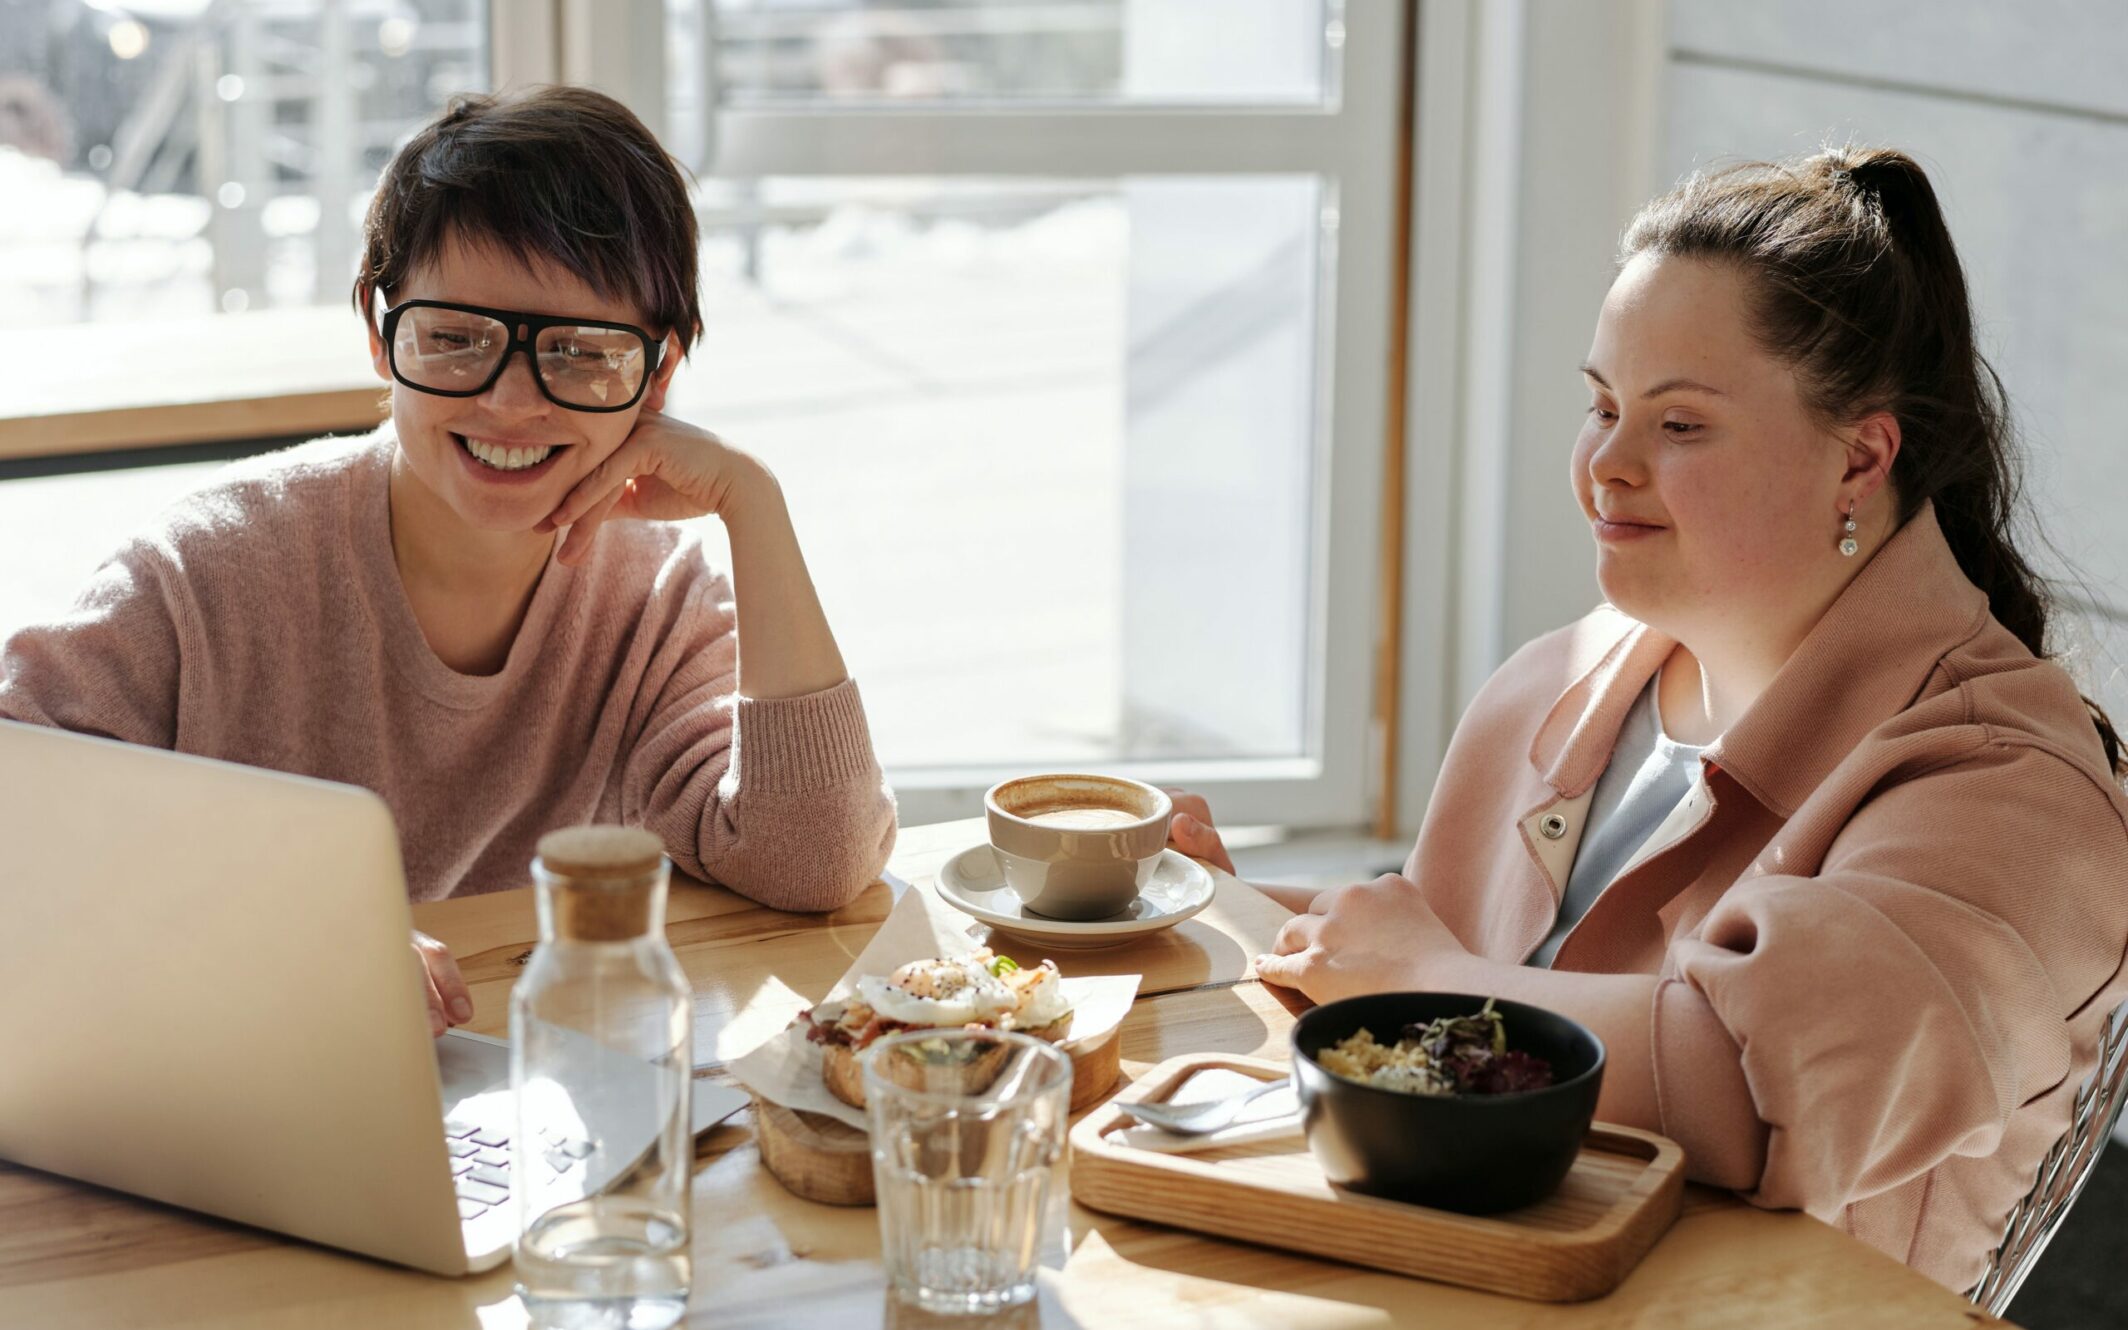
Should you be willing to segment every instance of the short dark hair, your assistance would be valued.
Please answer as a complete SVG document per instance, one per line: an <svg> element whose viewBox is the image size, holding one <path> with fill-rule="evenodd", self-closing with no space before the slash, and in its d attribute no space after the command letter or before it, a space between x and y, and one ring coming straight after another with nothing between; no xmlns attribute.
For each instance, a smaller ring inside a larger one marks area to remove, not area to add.
<svg viewBox="0 0 2128 1330"><path fill-rule="evenodd" d="M698 231L683 170L635 115L615 99L584 87L542 86L507 93L456 96L438 118L411 136L386 166L364 223L364 245L352 295L366 321L374 321L374 294L390 296L455 238L553 262L607 297L629 299L653 320L656 332L677 332L683 352L697 340L702 328L697 287Z"/></svg>

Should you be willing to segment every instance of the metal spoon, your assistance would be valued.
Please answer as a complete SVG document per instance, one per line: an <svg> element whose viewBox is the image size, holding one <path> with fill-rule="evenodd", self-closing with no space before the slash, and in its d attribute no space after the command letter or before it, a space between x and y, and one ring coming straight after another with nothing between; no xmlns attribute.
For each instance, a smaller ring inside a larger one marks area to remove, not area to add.
<svg viewBox="0 0 2128 1330"><path fill-rule="evenodd" d="M1116 1104L1120 1111L1140 1121L1176 1135L1201 1135L1218 1130L1230 1124L1248 1104L1269 1093L1288 1087L1291 1083L1291 1077L1282 1077L1256 1086L1250 1090L1222 1099L1179 1105L1160 1103L1127 1102Z"/></svg>

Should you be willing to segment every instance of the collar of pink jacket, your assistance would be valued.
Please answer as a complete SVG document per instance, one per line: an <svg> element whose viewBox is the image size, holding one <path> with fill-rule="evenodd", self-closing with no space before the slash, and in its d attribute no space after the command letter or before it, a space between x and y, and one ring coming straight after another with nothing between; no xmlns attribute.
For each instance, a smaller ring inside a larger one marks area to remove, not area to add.
<svg viewBox="0 0 2128 1330"><path fill-rule="evenodd" d="M1707 761L1732 777L1777 816L1787 818L1865 735L1910 704L1946 652L1978 631L1989 613L1986 595L1963 575L1927 501L1854 578L1747 713L1706 752ZM1620 616L1607 620L1624 631L1565 691L1541 724L1530 747L1529 760L1554 790L1570 799L1589 789L1606 766L1627 712L1677 643L1655 629Z"/></svg>

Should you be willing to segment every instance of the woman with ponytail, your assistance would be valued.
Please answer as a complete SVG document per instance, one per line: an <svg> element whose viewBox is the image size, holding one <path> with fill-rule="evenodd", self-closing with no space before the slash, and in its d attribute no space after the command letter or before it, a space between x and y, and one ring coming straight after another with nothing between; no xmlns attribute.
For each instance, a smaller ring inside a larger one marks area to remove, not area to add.
<svg viewBox="0 0 2128 1330"><path fill-rule="evenodd" d="M2012 443L1999 383L1976 347L1966 284L1930 182L1912 159L1893 151L1834 150L1788 165L1755 164L1690 179L1634 219L1582 373L1591 397L1569 472L1596 543L1604 607L1518 651L1476 697L1452 741L1422 832L1402 873L1304 898L1270 889L1298 910L1259 973L1321 1001L1374 990L1437 989L1515 997L1573 1015L1599 1032L1611 1053L1599 1115L1677 1138L1695 1178L1833 1222L1956 1289L1973 1284L2091 1069L2103 1016L2128 990L2128 807L2118 735L2049 654L2047 592L2011 539L2016 511ZM1185 797L1173 832L1182 849L1225 860L1203 801Z"/></svg>

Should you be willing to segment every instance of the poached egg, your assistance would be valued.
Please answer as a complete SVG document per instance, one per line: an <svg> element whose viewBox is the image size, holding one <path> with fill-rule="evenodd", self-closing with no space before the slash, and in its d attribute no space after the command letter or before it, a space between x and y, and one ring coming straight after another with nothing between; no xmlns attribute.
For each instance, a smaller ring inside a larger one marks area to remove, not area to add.
<svg viewBox="0 0 2128 1330"><path fill-rule="evenodd" d="M974 1023L995 1023L1018 1008L1020 1002L1011 987L990 972L984 956L958 959L926 959L905 964L886 977L864 976L858 980L859 995L877 1014L888 1019L920 1026L956 1026Z"/></svg>

